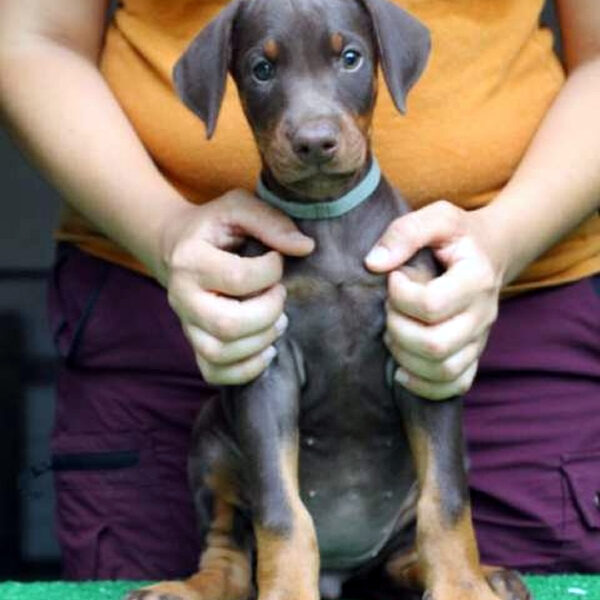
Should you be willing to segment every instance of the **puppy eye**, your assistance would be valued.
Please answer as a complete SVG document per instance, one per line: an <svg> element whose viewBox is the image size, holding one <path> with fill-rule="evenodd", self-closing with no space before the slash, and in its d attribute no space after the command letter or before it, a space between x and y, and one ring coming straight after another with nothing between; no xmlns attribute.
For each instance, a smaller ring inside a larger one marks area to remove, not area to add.
<svg viewBox="0 0 600 600"><path fill-rule="evenodd" d="M345 70L355 70L359 67L362 62L362 56L360 52L356 50L352 49L347 49L342 53L341 58L342 65Z"/></svg>
<svg viewBox="0 0 600 600"><path fill-rule="evenodd" d="M256 62L252 68L252 73L255 79L261 82L265 82L270 80L274 77L275 69L275 65L266 59L262 59Z"/></svg>

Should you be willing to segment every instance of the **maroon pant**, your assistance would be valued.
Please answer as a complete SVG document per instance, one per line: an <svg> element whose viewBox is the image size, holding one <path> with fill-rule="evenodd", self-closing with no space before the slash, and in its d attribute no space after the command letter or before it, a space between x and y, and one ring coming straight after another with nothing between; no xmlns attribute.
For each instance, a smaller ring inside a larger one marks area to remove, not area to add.
<svg viewBox="0 0 600 600"><path fill-rule="evenodd" d="M190 429L197 409L216 392L202 381L177 319L168 306L164 290L149 279L62 245L59 249L49 296L51 326L63 361L59 375L55 426L52 444L57 495L57 527L67 577L76 579L115 578L158 579L180 577L196 570L199 545L191 494L186 480L186 459ZM478 380L466 400L466 427L469 444L470 472L475 524L484 561L531 571L600 571L600 299L590 280L505 300L481 362Z"/></svg>

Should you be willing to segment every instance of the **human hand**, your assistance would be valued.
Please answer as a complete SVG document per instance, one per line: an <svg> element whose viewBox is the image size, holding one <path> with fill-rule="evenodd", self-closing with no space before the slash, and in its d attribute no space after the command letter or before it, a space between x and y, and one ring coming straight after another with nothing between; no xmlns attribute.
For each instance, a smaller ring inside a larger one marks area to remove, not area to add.
<svg viewBox="0 0 600 600"><path fill-rule="evenodd" d="M254 379L266 368L275 355L273 343L285 329L288 320L283 312L285 289L281 282L283 263L282 255L303 256L312 252L315 243L299 231L288 217L260 201L246 191L237 188L202 206L187 204L165 224L161 238L162 263L156 278L168 289L169 303L180 319L186 336L193 348L199 368L206 381L215 384L242 384ZM249 258L241 257L228 251L239 245L246 236L254 237L273 249L262 256Z"/></svg>
<svg viewBox="0 0 600 600"><path fill-rule="evenodd" d="M485 346L490 328L497 315L499 294L503 279L504 259L501 247L494 243L494 230L499 224L490 222L485 208L467 212L443 200L402 216L392 222L365 260L367 267L374 272L389 272L387 311L387 329L383 338L398 365L395 376L396 380L417 395L434 400L440 400L466 393L471 386L477 370L479 358ZM425 283L413 282L408 271L395 270L420 249L429 246L446 270L443 274Z"/></svg>

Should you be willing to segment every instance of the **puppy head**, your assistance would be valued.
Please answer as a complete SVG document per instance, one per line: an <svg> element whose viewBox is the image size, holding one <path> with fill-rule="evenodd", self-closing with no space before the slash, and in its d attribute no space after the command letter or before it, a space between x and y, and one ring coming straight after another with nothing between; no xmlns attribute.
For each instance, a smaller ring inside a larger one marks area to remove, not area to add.
<svg viewBox="0 0 600 600"><path fill-rule="evenodd" d="M265 168L280 185L293 195L315 199L326 199L343 193L361 174L368 156L371 118L376 95L377 68L380 61L387 86L399 111L404 112L407 94L424 69L429 52L429 37L426 29L406 12L386 0L233 0L192 42L174 68L175 86L181 98L205 123L209 138L214 131L229 69L235 79L246 115L256 139Z"/></svg>

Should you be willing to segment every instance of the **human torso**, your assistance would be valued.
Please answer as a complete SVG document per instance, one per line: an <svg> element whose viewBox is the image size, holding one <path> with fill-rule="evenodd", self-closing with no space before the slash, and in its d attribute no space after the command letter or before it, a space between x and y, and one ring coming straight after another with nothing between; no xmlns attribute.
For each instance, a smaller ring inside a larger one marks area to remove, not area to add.
<svg viewBox="0 0 600 600"><path fill-rule="evenodd" d="M537 26L544 0L394 0L429 26L434 48L426 72L409 97L407 116L399 116L382 84L374 119L374 148L385 174L416 208L442 197L470 210L490 202L513 173L543 117L564 82L564 74L552 48L552 34ZM224 0L124 0L107 35L101 62L102 72L158 168L191 202L204 203L235 187L253 189L260 165L254 142L241 110L233 82L229 82L214 139L207 141L201 122L174 96L171 80L171 68L193 36L228 2ZM600 267L600 223L597 215L522 275L518 290L572 280ZM113 245L71 210L66 212L57 238L76 243L89 252L135 268L142 267Z"/></svg>

